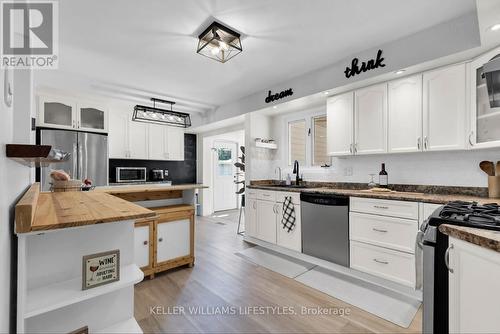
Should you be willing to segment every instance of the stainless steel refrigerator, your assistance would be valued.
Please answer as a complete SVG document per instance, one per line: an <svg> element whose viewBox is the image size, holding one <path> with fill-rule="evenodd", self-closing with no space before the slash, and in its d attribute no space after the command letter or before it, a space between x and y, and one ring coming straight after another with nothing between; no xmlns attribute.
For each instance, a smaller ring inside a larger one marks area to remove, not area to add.
<svg viewBox="0 0 500 334"><path fill-rule="evenodd" d="M91 179L94 186L103 186L108 184L108 146L107 135L83 132L49 129L37 129L37 143L45 145L50 145L54 148L63 150L72 154L68 161L50 165L51 166L39 168L39 178L43 191L50 191L50 172L55 169L61 169L69 173L72 179L78 179L82 180L86 178Z"/></svg>

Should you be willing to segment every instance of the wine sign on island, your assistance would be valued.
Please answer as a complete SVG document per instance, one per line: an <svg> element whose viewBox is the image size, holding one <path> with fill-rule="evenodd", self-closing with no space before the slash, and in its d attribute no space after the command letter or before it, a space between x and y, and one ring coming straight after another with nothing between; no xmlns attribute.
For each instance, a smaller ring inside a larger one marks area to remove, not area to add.
<svg viewBox="0 0 500 334"><path fill-rule="evenodd" d="M111 251L83 256L83 270L82 289L84 290L111 283L119 280L120 276L120 250L113 250Z"/></svg>

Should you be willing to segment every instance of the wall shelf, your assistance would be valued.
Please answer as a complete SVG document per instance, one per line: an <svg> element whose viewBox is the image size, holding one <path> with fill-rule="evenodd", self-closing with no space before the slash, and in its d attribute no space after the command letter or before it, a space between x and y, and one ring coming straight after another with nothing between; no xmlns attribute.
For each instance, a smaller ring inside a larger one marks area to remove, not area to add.
<svg viewBox="0 0 500 334"><path fill-rule="evenodd" d="M120 268L120 280L106 285L86 290L82 290L82 278L78 277L73 279L30 290L28 290L27 295L26 311L24 315L25 319L33 317L42 314L86 300L124 288L133 285L142 281L144 276L142 271L134 263Z"/></svg>
<svg viewBox="0 0 500 334"><path fill-rule="evenodd" d="M58 159L48 158L53 146L48 145L38 145L16 144L6 144L6 156L12 159L25 166L30 167L45 167L53 163L58 163L66 161L69 159L69 155L66 159Z"/></svg>
<svg viewBox="0 0 500 334"><path fill-rule="evenodd" d="M255 143L256 147L268 149L276 149L278 148L276 143L268 143L256 141Z"/></svg>

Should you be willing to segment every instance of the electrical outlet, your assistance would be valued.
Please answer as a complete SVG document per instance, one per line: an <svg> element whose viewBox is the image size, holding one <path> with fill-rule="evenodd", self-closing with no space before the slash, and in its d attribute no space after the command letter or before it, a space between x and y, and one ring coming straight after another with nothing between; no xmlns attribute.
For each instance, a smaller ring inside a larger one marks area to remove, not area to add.
<svg viewBox="0 0 500 334"><path fill-rule="evenodd" d="M352 176L353 174L353 167L345 167L344 170L344 176Z"/></svg>
<svg viewBox="0 0 500 334"><path fill-rule="evenodd" d="M164 170L164 176L167 177L169 176L169 172L166 168L166 170Z"/></svg>

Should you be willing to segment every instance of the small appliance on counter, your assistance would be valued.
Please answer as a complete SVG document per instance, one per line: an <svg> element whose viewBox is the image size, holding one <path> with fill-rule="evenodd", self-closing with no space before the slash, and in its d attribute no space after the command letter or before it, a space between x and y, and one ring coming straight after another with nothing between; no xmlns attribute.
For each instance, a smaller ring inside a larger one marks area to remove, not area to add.
<svg viewBox="0 0 500 334"><path fill-rule="evenodd" d="M160 169L151 169L150 172L150 176L149 180L155 182L160 182L165 180L165 177L164 170Z"/></svg>
<svg viewBox="0 0 500 334"><path fill-rule="evenodd" d="M453 201L436 210L421 226L417 236L417 246L423 250L423 333L449 333L449 313L448 300L449 302L448 277L449 269L447 265L449 248L447 235L439 232L438 227L442 224L454 225L500 231L500 205L494 204L488 204L480 205L474 202Z"/></svg>
<svg viewBox="0 0 500 334"><path fill-rule="evenodd" d="M116 167L116 183L129 183L142 182L146 182L146 167Z"/></svg>

